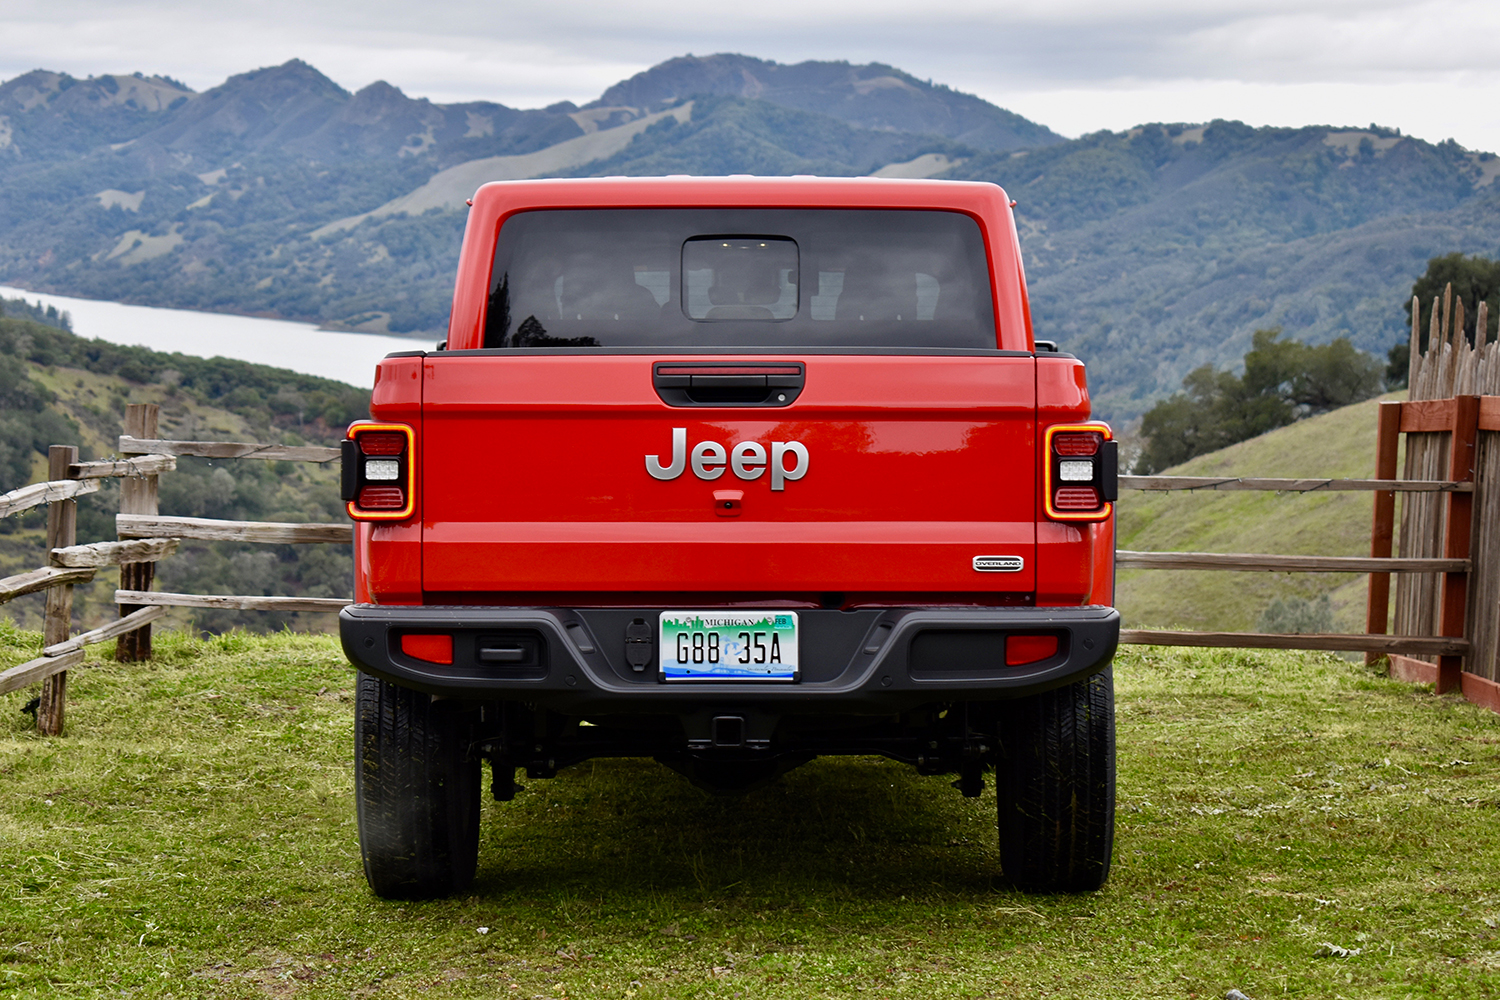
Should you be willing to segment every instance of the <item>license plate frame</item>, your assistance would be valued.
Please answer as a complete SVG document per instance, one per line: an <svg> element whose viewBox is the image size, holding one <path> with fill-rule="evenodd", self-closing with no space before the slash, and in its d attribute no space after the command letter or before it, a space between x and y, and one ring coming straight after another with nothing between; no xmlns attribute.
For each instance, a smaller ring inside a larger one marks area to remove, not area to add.
<svg viewBox="0 0 1500 1000"><path fill-rule="evenodd" d="M689 682L767 682L796 683L800 678L800 623L796 611L739 609L724 611L684 610L661 611L658 620L658 649L661 681L670 683Z"/></svg>

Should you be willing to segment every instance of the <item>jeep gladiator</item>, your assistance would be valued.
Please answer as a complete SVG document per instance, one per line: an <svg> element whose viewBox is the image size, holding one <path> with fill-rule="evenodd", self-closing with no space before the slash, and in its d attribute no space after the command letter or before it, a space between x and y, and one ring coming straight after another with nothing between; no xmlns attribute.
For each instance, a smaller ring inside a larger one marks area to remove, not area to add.
<svg viewBox="0 0 1500 1000"><path fill-rule="evenodd" d="M343 491L355 532L356 601L340 614L341 643L357 671L356 796L364 870L374 892L392 898L460 892L476 873L482 764L490 764L494 798L513 798L519 769L536 780L593 757L651 757L714 792L746 791L820 755L884 755L977 797L994 771L1001 869L1014 885L1047 892L1097 889L1108 876L1114 828L1113 658L1120 624L1112 606L1116 451L1109 426L1092 420L1083 363L1033 336L1012 204L994 184L880 179L675 177L516 181L485 184L474 194L462 246L448 336L436 351L391 354L376 369L370 420L351 425L343 449Z"/></svg>

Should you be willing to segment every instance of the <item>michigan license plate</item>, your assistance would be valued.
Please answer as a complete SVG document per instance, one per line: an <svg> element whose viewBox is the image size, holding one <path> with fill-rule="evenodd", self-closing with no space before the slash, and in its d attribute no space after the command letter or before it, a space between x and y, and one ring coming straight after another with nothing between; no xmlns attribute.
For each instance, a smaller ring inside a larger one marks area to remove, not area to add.
<svg viewBox="0 0 1500 1000"><path fill-rule="evenodd" d="M659 614L659 642L661 673L664 680L763 680L796 681L799 674L797 616L796 612L736 612L670 611Z"/></svg>

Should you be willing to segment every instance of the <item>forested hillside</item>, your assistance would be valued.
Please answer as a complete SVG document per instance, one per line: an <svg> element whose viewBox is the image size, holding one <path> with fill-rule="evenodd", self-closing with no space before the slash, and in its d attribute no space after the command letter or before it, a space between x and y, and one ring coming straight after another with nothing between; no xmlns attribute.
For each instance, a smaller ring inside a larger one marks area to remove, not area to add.
<svg viewBox="0 0 1500 1000"><path fill-rule="evenodd" d="M352 94L300 61L241 74L200 95L165 77L105 75L82 80L40 70L0 84L0 283L111 300L311 320L333 327L435 338L445 326L467 195L483 180L515 177L726 173L930 176L1000 182L1017 201L1037 331L1088 360L1099 412L1115 420L1140 414L1200 364L1233 366L1249 347L1253 330L1280 326L1291 338L1321 343L1346 335L1356 347L1382 354L1403 330L1402 300L1430 256L1500 251L1499 158L1378 128L1251 128L1238 123L1152 124L1065 141L1044 127L982 100L879 64L812 62L789 66L737 55L675 58L610 88L594 103L522 110L487 101L439 106L379 81Z"/></svg>
<svg viewBox="0 0 1500 1000"><path fill-rule="evenodd" d="M166 354L85 339L25 317L0 316L0 492L45 479L47 446L77 443L85 459L114 454L126 402L155 402L161 405L161 434L178 438L334 444L350 421L368 415L368 392L329 380L242 362ZM217 518L302 522L346 520L338 492L338 468L287 462L180 460L177 470L160 478L160 507L163 514ZM352 590L350 554L342 546L253 546L248 544L185 542L177 555L159 564L159 588L181 592L346 597ZM45 506L0 520L0 576L22 572L44 564ZM300 629L329 626L327 616L173 611L173 621L218 631L237 625L263 631L294 622ZM118 482L110 480L96 493L79 498L78 537L81 543L114 539L119 500ZM76 619L92 628L113 616L117 571L108 569L77 589ZM42 594L34 594L6 604L1 612L34 628L41 619Z"/></svg>

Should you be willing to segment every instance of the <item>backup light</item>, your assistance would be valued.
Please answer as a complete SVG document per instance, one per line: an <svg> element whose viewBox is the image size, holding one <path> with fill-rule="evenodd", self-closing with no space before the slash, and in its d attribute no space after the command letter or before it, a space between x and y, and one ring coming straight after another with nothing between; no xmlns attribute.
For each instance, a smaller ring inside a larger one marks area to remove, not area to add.
<svg viewBox="0 0 1500 1000"><path fill-rule="evenodd" d="M371 481L393 481L399 479L400 464L397 460L381 459L369 459L364 462L364 477Z"/></svg>
<svg viewBox="0 0 1500 1000"><path fill-rule="evenodd" d="M1094 477L1094 463L1090 461L1067 460L1059 463L1059 480L1066 482L1091 482ZM367 469L371 463L367 463Z"/></svg>

